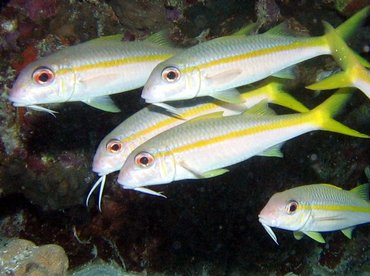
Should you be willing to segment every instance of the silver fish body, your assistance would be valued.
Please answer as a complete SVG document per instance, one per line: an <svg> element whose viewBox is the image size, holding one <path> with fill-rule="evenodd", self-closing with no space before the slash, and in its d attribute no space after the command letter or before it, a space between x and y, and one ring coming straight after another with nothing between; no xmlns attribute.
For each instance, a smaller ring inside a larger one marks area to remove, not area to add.
<svg viewBox="0 0 370 276"><path fill-rule="evenodd" d="M350 235L350 233L356 225L370 222L370 203L368 199L369 184L365 184L357 187L350 191L342 190L341 188L328 184L313 184L293 188L273 195L259 214L259 220L273 239L278 242L270 227L274 227L306 234L312 237L318 241L323 243L323 239L318 232L326 232L339 230L343 230L346 235Z"/></svg>
<svg viewBox="0 0 370 276"><path fill-rule="evenodd" d="M313 57L330 53L329 47L325 44L325 40L318 38L301 38L273 36L266 34L250 36L232 36L219 38L194 46L175 56L159 64L155 67L143 89L142 96L148 103L187 99L209 95L217 98L217 92L251 83L274 74L285 68ZM173 81L168 81L162 74L169 68L174 68L180 73L179 78ZM306 45L314 44L309 47L302 47Z"/></svg>
<svg viewBox="0 0 370 276"><path fill-rule="evenodd" d="M95 99L109 95L134 89L143 86L151 71L159 62L172 56L181 50L158 44L148 40L128 42L121 41L122 36L113 36L96 39L60 50L48 56L40 58L23 69L17 79L9 95L9 99L16 106L32 106L40 104L55 103L71 101L82 101L90 104Z"/></svg>

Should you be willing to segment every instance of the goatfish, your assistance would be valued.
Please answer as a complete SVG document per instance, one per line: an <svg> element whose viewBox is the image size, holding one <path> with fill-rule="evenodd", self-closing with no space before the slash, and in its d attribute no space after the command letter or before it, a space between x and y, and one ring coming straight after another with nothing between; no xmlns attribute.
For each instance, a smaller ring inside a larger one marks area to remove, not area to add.
<svg viewBox="0 0 370 276"><path fill-rule="evenodd" d="M334 58L343 70L343 71L333 75L325 79L306 87L306 88L314 90L334 89L344 87L354 87L360 90L370 99L370 72L366 68L370 68L370 63L363 59L355 53L347 45L335 30L328 24L324 22L328 38L332 41L334 41L332 50Z"/></svg>
<svg viewBox="0 0 370 276"><path fill-rule="evenodd" d="M302 37L283 35L284 23L264 33L250 36L226 36L207 41L189 48L158 64L151 73L142 91L142 97L148 103L156 104L168 101L181 100L208 95L217 99L233 103L238 103L242 100L233 88L252 83L272 75L285 78L295 78L291 70L292 66L303 61L322 55L331 55L335 47L330 35L326 34L318 37ZM370 5L357 13L338 27L335 31L346 41L354 31L366 18L370 10Z"/></svg>
<svg viewBox="0 0 370 276"><path fill-rule="evenodd" d="M241 97L245 100L243 104L237 105L227 103L215 100L203 98L198 98L187 102L185 107L183 102L174 103L178 116L171 116L158 107L154 106L149 106L142 109L134 114L124 121L103 138L98 147L93 160L92 168L100 177L90 190L86 200L86 206L88 204L90 197L94 190L100 185L99 200L99 209L101 209L101 199L105 183L106 175L116 171L120 170L130 153L140 145L151 138L166 130L176 126L198 116L222 111L224 116L238 114L264 100L287 107L299 112L305 112L309 110L306 107L287 93L283 91L283 83L277 80L270 80L267 84L263 82L260 86L253 88L245 88L241 93ZM267 155L268 151L263 154Z"/></svg>
<svg viewBox="0 0 370 276"><path fill-rule="evenodd" d="M62 49L48 56L41 58L25 67L16 80L9 94L9 100L17 107L22 106L41 111L54 112L38 105L42 104L81 101L91 106L105 111L116 112L120 111L108 95L135 89L143 86L153 68L160 62L180 52L179 48L172 47L165 31L154 34L143 41L122 41L123 35L105 36Z"/></svg>
<svg viewBox="0 0 370 276"><path fill-rule="evenodd" d="M348 238L351 238L352 232L356 225L370 222L370 204L368 196L369 192L370 184L363 184L349 191L343 190L336 186L329 184L312 184L293 188L273 195L259 214L259 220L273 240L278 244L276 236L272 230L271 227L294 231L294 236L298 239L302 238L304 234L321 243L326 243L320 232L325 232L341 230Z"/></svg>
<svg viewBox="0 0 370 276"><path fill-rule="evenodd" d="M117 182L125 189L131 189L155 195L162 195L143 186L171 183L176 180L187 179L197 179L213 177L229 172L225 167L241 162L251 157L273 148L290 139L313 130L324 130L348 135L356 137L370 138L370 136L360 133L340 123L332 118L341 108L352 92L347 89L340 90L314 109L308 112L295 114L279 115L271 114L265 103L261 103L239 115L223 117L221 113L215 113L196 118L161 133L136 148L129 156L120 171Z"/></svg>

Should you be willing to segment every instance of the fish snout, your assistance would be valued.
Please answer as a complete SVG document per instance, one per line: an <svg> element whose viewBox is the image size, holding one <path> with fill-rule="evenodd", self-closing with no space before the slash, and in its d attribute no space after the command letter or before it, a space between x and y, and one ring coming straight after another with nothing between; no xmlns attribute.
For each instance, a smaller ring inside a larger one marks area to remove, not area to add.
<svg viewBox="0 0 370 276"><path fill-rule="evenodd" d="M155 97L154 96L152 92L148 89L144 87L142 91L141 98L145 100L146 103L154 103L158 101L159 100Z"/></svg>
<svg viewBox="0 0 370 276"><path fill-rule="evenodd" d="M276 214L276 210L275 210L271 208L268 208L264 207L258 216L259 217L259 221L263 224L268 225L272 227L277 226L277 219L276 221L277 216Z"/></svg>
<svg viewBox="0 0 370 276"><path fill-rule="evenodd" d="M109 174L115 171L115 170L109 162L105 162L101 160L96 160L94 159L92 166L92 171L96 173L100 176Z"/></svg>
<svg viewBox="0 0 370 276"><path fill-rule="evenodd" d="M30 101L30 99L28 99L23 91L15 86L11 89L11 90L9 94L8 99L15 107L26 106Z"/></svg>

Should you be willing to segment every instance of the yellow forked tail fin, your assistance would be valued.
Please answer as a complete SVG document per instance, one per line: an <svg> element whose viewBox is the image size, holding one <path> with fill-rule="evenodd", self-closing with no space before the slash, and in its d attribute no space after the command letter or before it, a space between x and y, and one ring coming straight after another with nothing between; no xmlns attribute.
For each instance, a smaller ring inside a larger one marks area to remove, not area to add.
<svg viewBox="0 0 370 276"><path fill-rule="evenodd" d="M310 112L309 113L313 116L312 119L314 123L319 125L320 129L334 132L356 137L363 138L370 138L370 136L364 134L352 129L333 119L333 117L341 111L344 105L352 95L352 89L348 88L343 88L334 93L334 94L321 104Z"/></svg>
<svg viewBox="0 0 370 276"><path fill-rule="evenodd" d="M278 82L271 82L271 83L267 88L271 99L273 103L286 107L299 112L306 112L310 110L300 102L297 100L292 96L286 92L285 92L283 88L283 84L282 84Z"/></svg>
<svg viewBox="0 0 370 276"><path fill-rule="evenodd" d="M370 13L370 5L369 5L359 11L348 19L343 23L336 28L336 31L341 38L345 40L348 40L351 36L355 34L355 30L362 24L369 15Z"/></svg>
<svg viewBox="0 0 370 276"><path fill-rule="evenodd" d="M341 67L343 71L333 75L323 80L306 87L309 89L316 90L321 90L348 87L355 87L359 89L363 92L370 98L370 72L364 67L369 65L367 61L361 58L349 48L342 38L340 36L337 30L333 29L328 23L324 22L326 30L326 35L325 35L333 57Z"/></svg>

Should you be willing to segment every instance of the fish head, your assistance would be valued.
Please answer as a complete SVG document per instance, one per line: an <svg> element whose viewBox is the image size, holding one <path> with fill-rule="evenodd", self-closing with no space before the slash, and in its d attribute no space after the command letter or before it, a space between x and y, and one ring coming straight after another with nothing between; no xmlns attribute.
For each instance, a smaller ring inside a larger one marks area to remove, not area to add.
<svg viewBox="0 0 370 276"><path fill-rule="evenodd" d="M200 85L201 81L200 72L197 67L189 67L182 63L175 64L168 61L160 63L156 66L150 75L148 80L145 85L142 92L142 98L148 103L158 103L167 101L171 101L189 99L196 97L200 90Z"/></svg>
<svg viewBox="0 0 370 276"><path fill-rule="evenodd" d="M68 101L71 97L74 91L74 84L75 74L67 65L63 64L52 58L44 57L28 65L21 71L12 88L9 95L9 100L16 106L32 107L41 104L55 103Z"/></svg>
<svg viewBox="0 0 370 276"><path fill-rule="evenodd" d="M132 151L136 146L136 144L127 140L125 136L117 135L116 128L102 140L99 145L97 149L93 159L92 170L99 175L103 175L108 174L121 169L127 158ZM117 127L117 130L122 131L120 127Z"/></svg>
<svg viewBox="0 0 370 276"><path fill-rule="evenodd" d="M310 217L310 211L305 206L304 202L297 197L288 190L287 191L279 193L274 194L262 210L259 215L259 220L266 230L275 241L273 231L272 233L271 227L274 227L287 230L294 231L298 231L304 227Z"/></svg>
<svg viewBox="0 0 370 276"><path fill-rule="evenodd" d="M150 185L156 185L169 183L174 181L176 169L173 154L169 151L162 151L154 149L144 149L141 147L132 152L121 169L118 178L118 183L126 189L133 189Z"/></svg>

